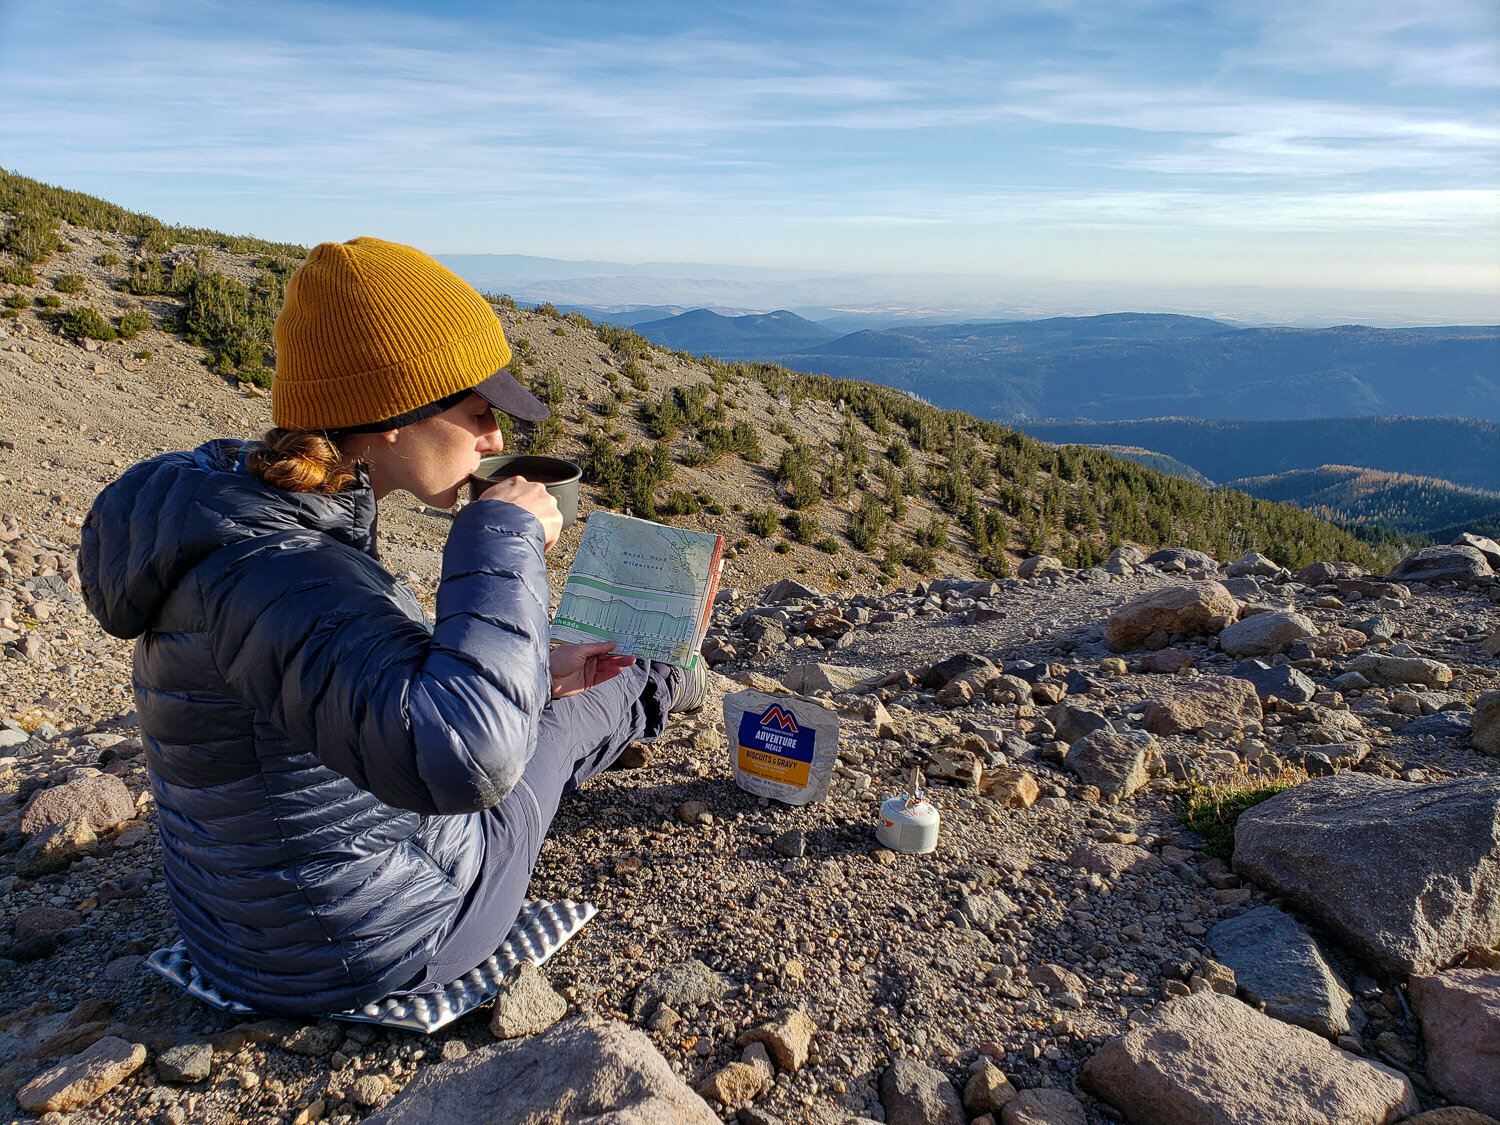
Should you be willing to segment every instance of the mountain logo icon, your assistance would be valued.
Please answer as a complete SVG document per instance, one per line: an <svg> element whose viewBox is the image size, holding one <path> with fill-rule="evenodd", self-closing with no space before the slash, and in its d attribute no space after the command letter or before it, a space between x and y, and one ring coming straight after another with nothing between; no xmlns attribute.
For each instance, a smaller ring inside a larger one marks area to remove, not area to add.
<svg viewBox="0 0 1500 1125"><path fill-rule="evenodd" d="M773 705L761 716L760 726L766 726L774 723L779 725L782 729L794 734L798 733L798 728L794 716L789 712L783 711L779 705Z"/></svg>

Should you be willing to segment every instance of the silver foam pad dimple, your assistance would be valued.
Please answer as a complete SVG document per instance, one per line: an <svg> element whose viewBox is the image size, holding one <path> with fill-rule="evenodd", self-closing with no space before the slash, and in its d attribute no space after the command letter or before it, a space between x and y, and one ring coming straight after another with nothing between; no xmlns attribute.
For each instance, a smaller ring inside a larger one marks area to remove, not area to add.
<svg viewBox="0 0 1500 1125"><path fill-rule="evenodd" d="M421 993L393 995L357 1010L328 1013L331 1018L427 1032L437 1029L494 999L505 976L523 960L542 965L597 913L597 908L588 902L528 900L502 945L487 961L463 977L439 989ZM148 967L201 1001L230 1014L249 1016L257 1014L253 1009L225 997L199 974L189 958L182 940L154 952L145 961Z"/></svg>

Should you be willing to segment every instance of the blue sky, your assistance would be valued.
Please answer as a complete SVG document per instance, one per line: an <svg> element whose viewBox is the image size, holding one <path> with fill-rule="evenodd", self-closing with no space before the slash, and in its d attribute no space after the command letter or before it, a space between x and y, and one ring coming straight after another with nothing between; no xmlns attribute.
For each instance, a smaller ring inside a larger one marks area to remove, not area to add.
<svg viewBox="0 0 1500 1125"><path fill-rule="evenodd" d="M0 0L0 165L173 221L307 243L376 233L434 251L784 267L840 274L962 274L996 278L1019 301L1029 283L1050 293L1086 292L1117 309L1184 304L1209 291L1230 315L1235 291L1283 288L1327 296L1330 311L1414 295L1457 320L1500 320L1500 11L1494 0L1246 0L1242 3L1069 2L792 3L396 3Z"/></svg>

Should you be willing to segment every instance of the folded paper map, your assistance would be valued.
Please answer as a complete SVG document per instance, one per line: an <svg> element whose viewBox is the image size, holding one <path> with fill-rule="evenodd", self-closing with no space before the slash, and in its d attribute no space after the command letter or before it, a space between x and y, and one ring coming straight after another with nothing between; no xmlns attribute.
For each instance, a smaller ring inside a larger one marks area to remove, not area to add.
<svg viewBox="0 0 1500 1125"><path fill-rule="evenodd" d="M551 637L554 642L588 642L613 639L617 652L684 667L693 665L708 623L723 564L723 536L664 525L597 509L590 515L552 623Z"/></svg>

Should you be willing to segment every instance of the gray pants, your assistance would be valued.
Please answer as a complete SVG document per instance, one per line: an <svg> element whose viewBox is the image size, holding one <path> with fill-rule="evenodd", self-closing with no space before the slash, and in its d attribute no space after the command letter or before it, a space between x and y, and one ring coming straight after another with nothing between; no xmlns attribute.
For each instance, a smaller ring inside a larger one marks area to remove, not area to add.
<svg viewBox="0 0 1500 1125"><path fill-rule="evenodd" d="M481 821L484 854L480 873L453 929L433 953L422 974L403 991L424 992L450 983L487 960L502 943L523 905L534 865L561 798L610 766L632 741L655 738L664 729L681 670L666 665L638 663L606 683L582 693L553 701L541 717L537 750L516 788L496 806L472 815Z"/></svg>

